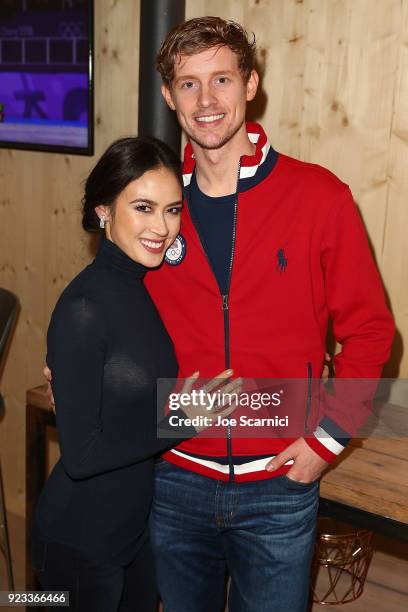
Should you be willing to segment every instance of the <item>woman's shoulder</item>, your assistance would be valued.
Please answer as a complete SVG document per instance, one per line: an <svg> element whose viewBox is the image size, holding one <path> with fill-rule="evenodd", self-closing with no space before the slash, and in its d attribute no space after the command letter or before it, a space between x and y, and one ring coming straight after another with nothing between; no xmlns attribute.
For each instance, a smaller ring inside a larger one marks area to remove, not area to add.
<svg viewBox="0 0 408 612"><path fill-rule="evenodd" d="M56 352L63 346L68 355L70 350L80 351L87 350L92 346L102 350L105 346L108 338L108 333L106 323L106 313L103 307L103 300L99 299L92 264L81 272L69 283L60 296L52 313L47 333L47 363L52 367Z"/></svg>
<svg viewBox="0 0 408 612"><path fill-rule="evenodd" d="M103 305L103 291L101 291L101 284L98 271L94 265L90 264L85 268L75 277L69 283L62 292L55 306L52 316L52 321L56 318L76 317L80 321L84 323L92 318L93 320L99 319Z"/></svg>

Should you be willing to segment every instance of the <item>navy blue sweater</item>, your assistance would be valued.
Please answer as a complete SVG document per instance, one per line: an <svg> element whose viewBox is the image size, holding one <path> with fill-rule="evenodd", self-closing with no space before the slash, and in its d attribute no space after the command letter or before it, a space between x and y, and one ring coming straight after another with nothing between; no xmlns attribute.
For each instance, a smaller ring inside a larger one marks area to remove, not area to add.
<svg viewBox="0 0 408 612"><path fill-rule="evenodd" d="M95 261L81 272L64 291L53 313L48 333L48 349L47 362L52 371L52 386L56 404L56 416L62 457L52 472L40 497L36 517L36 537L70 546L93 558L126 564L132 559L143 536L152 499L154 460L156 454L170 447L176 440L157 438L156 378L176 378L178 369L171 341L143 282L146 269L133 261L109 240L103 240ZM187 438L195 434L195 429L185 430Z"/></svg>

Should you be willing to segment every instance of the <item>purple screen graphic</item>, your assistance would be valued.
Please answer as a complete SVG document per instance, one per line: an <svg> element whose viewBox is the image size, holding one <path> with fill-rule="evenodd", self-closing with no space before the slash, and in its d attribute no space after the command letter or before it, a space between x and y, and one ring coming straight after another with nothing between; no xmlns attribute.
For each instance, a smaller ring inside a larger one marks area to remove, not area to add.
<svg viewBox="0 0 408 612"><path fill-rule="evenodd" d="M65 3L57 0L42 0L42 2L11 0L8 4L10 10L0 11L0 140L4 143L16 143L85 149L89 146L90 118L90 83L88 49L89 3L84 0L71 0Z"/></svg>
<svg viewBox="0 0 408 612"><path fill-rule="evenodd" d="M15 142L28 142L69 146L86 147L88 138L87 128L88 122L88 78L86 74L70 73L63 74L19 73L0 73L0 100L3 105L4 120L0 124L0 140Z"/></svg>

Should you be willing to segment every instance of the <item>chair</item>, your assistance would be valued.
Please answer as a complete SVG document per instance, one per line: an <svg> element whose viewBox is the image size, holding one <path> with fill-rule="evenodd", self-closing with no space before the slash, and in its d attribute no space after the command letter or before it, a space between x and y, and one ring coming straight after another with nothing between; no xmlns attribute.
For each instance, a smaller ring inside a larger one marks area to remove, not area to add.
<svg viewBox="0 0 408 612"><path fill-rule="evenodd" d="M4 365L11 335L17 316L19 304L18 300L14 294L0 287L0 376ZM14 591L14 581L11 556L7 520L6 507L5 503L1 467L0 461L0 550L3 554L6 560L9 590ZM5 411L4 400L0 393L0 421Z"/></svg>

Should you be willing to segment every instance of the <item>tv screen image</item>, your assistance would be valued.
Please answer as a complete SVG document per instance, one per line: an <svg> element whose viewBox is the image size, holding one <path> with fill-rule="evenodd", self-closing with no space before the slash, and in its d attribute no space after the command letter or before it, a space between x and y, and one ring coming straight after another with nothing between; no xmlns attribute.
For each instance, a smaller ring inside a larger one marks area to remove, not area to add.
<svg viewBox="0 0 408 612"><path fill-rule="evenodd" d="M48 150L74 153L93 154L92 43L91 33L93 8L91 0L2 0L0 4L0 146L6 147Z"/></svg>

